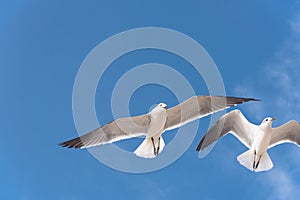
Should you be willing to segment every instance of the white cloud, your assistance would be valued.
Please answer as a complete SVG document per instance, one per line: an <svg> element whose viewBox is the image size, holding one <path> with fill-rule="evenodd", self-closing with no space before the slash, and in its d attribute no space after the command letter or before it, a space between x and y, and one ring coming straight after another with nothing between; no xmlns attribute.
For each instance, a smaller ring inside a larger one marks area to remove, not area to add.
<svg viewBox="0 0 300 200"><path fill-rule="evenodd" d="M172 186L172 184L165 185L161 183L159 184L154 180L150 178L146 178L139 184L135 185L136 195L138 199L152 200L159 199L167 199L168 196L167 195L174 189ZM163 185L164 185L164 187L160 187ZM146 188L147 188L147 190L143 190Z"/></svg>
<svg viewBox="0 0 300 200"><path fill-rule="evenodd" d="M295 15L294 19L290 21L291 27L291 32L289 37L285 41L281 49L277 52L273 62L272 62L265 68L265 72L268 72L268 80L275 84L272 86L277 90L276 99L276 107L280 109L285 115L283 117L288 120L293 116L293 119L300 120L300 83L299 79L300 75L300 19L300 12Z"/></svg>
<svg viewBox="0 0 300 200"><path fill-rule="evenodd" d="M262 120L263 116L269 112L278 115L274 117L280 118L280 123L293 119L300 121L300 10L290 22L291 31L289 37L284 42L282 46L274 55L273 59L265 66L263 66L261 71L258 73L263 75L252 83L247 82L244 86L235 88L236 93L247 96L258 96L263 99L263 104L250 106L248 110L245 110L247 115L251 120L251 117ZM270 195L270 199L298 199L300 194L299 185L296 184L300 182L293 177L297 175L297 170L292 170L288 167L276 166L275 162L275 168L268 172L267 179L260 180L262 184L267 184L272 187L272 194ZM285 156L289 158L288 161L290 166L299 166L299 147L296 152L293 150L284 153L277 147L278 156ZM256 90L262 86L266 87L270 92L265 92L268 90Z"/></svg>
<svg viewBox="0 0 300 200"><path fill-rule="evenodd" d="M251 106L251 109L248 109L250 116L261 119L267 114L261 112L269 112L276 109L274 113L280 115L280 120L283 122L293 119L300 121L300 10L289 23L291 25L289 37L283 42L282 47L274 53L274 57L264 66L262 66L257 79L251 84L248 80L246 85L235 88L236 93L247 96L251 95L256 97L258 96L263 99L263 102L259 104ZM256 89L267 86L267 89L258 90ZM269 90L271 92L265 92Z"/></svg>
<svg viewBox="0 0 300 200"><path fill-rule="evenodd" d="M268 175L267 184L271 185L272 191L272 192L268 199L276 199L285 200L294 199L298 199L298 198L300 194L299 186L295 183L293 179L285 170L277 169L273 169L273 172Z"/></svg>

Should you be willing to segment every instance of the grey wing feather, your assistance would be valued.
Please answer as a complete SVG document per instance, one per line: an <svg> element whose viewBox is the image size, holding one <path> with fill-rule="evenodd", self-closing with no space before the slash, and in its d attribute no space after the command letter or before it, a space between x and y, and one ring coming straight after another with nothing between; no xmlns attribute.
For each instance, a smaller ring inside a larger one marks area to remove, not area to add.
<svg viewBox="0 0 300 200"><path fill-rule="evenodd" d="M234 110L222 116L208 131L204 136L200 142L197 148L197 151L203 150L215 142L220 138L224 136L228 133L231 133L240 140L243 144L249 148L252 144L253 140L253 133L254 133L257 126L254 125L249 122L239 110Z"/></svg>
<svg viewBox="0 0 300 200"><path fill-rule="evenodd" d="M180 104L167 110L167 118L165 128L165 130L169 130L177 128L190 122L218 111L220 111L232 106L245 102L252 101L257 101L256 99L252 98L229 97L217 96L194 96Z"/></svg>
<svg viewBox="0 0 300 200"><path fill-rule="evenodd" d="M275 128L272 129L272 135L269 148L285 142L289 142L297 144L299 147L300 145L300 125L297 121L293 120L292 120L279 127Z"/></svg>
<svg viewBox="0 0 300 200"><path fill-rule="evenodd" d="M84 148L102 144L110 143L116 141L129 138L141 136L146 134L149 127L150 121L150 117L148 113L147 115L143 115L129 118L122 118L118 119L84 135L65 142L60 143L61 146L71 148Z"/></svg>

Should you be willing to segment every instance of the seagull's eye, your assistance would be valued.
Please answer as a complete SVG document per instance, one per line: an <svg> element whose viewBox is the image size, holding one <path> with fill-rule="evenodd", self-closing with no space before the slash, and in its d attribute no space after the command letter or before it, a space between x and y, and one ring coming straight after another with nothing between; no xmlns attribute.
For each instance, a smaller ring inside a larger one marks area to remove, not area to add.
<svg viewBox="0 0 300 200"><path fill-rule="evenodd" d="M268 119L265 120L268 121Z"/></svg>

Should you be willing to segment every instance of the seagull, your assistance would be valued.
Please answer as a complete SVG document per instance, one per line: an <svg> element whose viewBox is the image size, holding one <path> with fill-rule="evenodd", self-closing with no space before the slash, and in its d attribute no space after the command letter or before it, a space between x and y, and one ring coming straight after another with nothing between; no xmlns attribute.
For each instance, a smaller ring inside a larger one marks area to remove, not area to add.
<svg viewBox="0 0 300 200"><path fill-rule="evenodd" d="M204 136L197 147L197 151L202 151L214 143L220 138L224 136L228 133L231 133L241 141L249 150L248 150L237 157L239 163L247 168L252 171L258 172L270 170L273 166L273 164L267 152L267 150L277 145L288 142L293 143L300 146L300 125L296 120L292 120L279 127L272 128L272 124L275 119L276 118L268 117L263 120L260 125L255 125L249 122L245 117L240 110L234 110L222 116L208 131Z"/></svg>
<svg viewBox="0 0 300 200"><path fill-rule="evenodd" d="M213 113L244 102L253 101L258 101L257 99L251 98L230 97L218 96L193 96L182 103L169 109L165 103L160 103L156 106L147 114L136 116L135 117L121 118L115 120L84 135L59 144L61 146L71 148L85 148L110 143L121 140L135 137L146 136L144 140L134 152L137 156L145 158L154 158L162 151L165 145L164 141L161 135L165 131L177 128L195 120Z"/></svg>

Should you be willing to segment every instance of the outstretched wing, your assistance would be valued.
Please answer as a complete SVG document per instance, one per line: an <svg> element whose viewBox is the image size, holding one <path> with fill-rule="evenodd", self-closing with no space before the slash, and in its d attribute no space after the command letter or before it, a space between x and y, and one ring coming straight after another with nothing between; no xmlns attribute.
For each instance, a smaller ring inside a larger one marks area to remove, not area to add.
<svg viewBox="0 0 300 200"><path fill-rule="evenodd" d="M208 131L204 136L200 142L197 148L197 151L203 150L209 146L228 133L231 133L240 140L243 144L249 148L252 144L253 140L253 134L257 128L257 126L249 122L239 110L234 110L222 116Z"/></svg>
<svg viewBox="0 0 300 200"><path fill-rule="evenodd" d="M251 101L257 101L256 99L252 98L229 97L217 96L194 96L180 104L167 110L167 118L165 128L165 130L169 130L177 128L195 120L206 116L215 112L223 110L229 107L234 106L241 103Z"/></svg>
<svg viewBox="0 0 300 200"><path fill-rule="evenodd" d="M289 142L297 144L299 147L300 145L300 125L297 121L293 120L292 120L279 127L275 128L272 129L272 135L269 147L270 148L277 145L282 143Z"/></svg>
<svg viewBox="0 0 300 200"><path fill-rule="evenodd" d="M122 118L118 119L84 135L65 142L60 143L61 146L71 148L84 148L98 145L102 144L111 143L115 141L141 136L146 134L149 127L150 122L150 118L149 114L128 118Z"/></svg>

